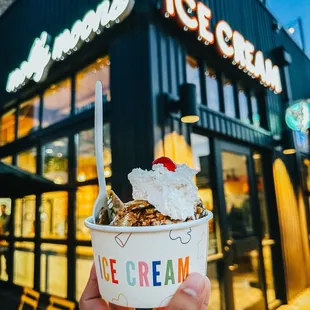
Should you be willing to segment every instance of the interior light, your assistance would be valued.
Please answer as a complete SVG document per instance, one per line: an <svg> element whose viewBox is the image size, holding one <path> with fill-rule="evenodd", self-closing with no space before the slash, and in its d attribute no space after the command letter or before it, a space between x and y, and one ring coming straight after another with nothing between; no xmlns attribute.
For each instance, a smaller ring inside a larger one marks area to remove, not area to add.
<svg viewBox="0 0 310 310"><path fill-rule="evenodd" d="M108 178L112 176L112 172L110 168L108 167L107 166L104 170L104 175L107 179Z"/></svg>
<svg viewBox="0 0 310 310"><path fill-rule="evenodd" d="M61 147L65 145L66 144L62 141L57 141L53 142L53 145L56 146Z"/></svg>
<svg viewBox="0 0 310 310"><path fill-rule="evenodd" d="M62 184L63 182L62 183L62 178L61 177L57 177L54 179L54 183L57 184Z"/></svg>
<svg viewBox="0 0 310 310"><path fill-rule="evenodd" d="M53 150L49 148L44 151L48 154L52 154L53 152Z"/></svg>
<svg viewBox="0 0 310 310"><path fill-rule="evenodd" d="M287 155L291 155L296 153L296 150L294 149L285 149L284 151L283 149L283 154Z"/></svg>
<svg viewBox="0 0 310 310"><path fill-rule="evenodd" d="M288 30L288 31L290 34L294 34L295 32L295 28L294 27L290 27Z"/></svg>
<svg viewBox="0 0 310 310"><path fill-rule="evenodd" d="M194 115L186 115L188 116L183 116L181 119L182 122L185 123L194 123L198 122L200 118L198 117L200 116Z"/></svg>
<svg viewBox="0 0 310 310"><path fill-rule="evenodd" d="M79 182L83 182L86 181L86 177L85 172L84 174L83 172L79 174L77 179L78 179Z"/></svg>
<svg viewBox="0 0 310 310"><path fill-rule="evenodd" d="M106 190L108 191L112 189L112 186L108 184L107 186L106 184Z"/></svg>
<svg viewBox="0 0 310 310"><path fill-rule="evenodd" d="M257 153L256 152L253 156L253 159L257 159L256 160L261 158L261 155Z"/></svg>
<svg viewBox="0 0 310 310"><path fill-rule="evenodd" d="M57 157L60 158L64 155L61 153L57 153Z"/></svg>

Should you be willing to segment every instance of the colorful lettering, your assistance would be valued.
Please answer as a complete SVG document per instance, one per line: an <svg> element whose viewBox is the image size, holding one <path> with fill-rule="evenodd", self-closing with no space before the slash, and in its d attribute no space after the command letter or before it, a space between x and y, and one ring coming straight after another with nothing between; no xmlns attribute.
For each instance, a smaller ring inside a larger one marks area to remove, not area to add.
<svg viewBox="0 0 310 310"><path fill-rule="evenodd" d="M142 262L138 262L139 275L140 285L141 287L145 286L149 286L149 283L147 275L148 275L148 264L146 262L140 261Z"/></svg>
<svg viewBox="0 0 310 310"><path fill-rule="evenodd" d="M159 282L158 283L157 278L160 274L161 273L157 270L157 266L160 265L161 265L161 261L154 261L152 262L153 276L153 286L161 286L161 282Z"/></svg>
<svg viewBox="0 0 310 310"><path fill-rule="evenodd" d="M116 269L114 267L115 262L116 264L116 260L114 259L110 259L110 267L111 271L112 283L117 284L118 284L118 280L115 277L116 273Z"/></svg>
<svg viewBox="0 0 310 310"><path fill-rule="evenodd" d="M184 281L188 275L189 273L189 257L188 255L185 259L184 266L183 264L183 260L182 258L178 258L178 282L180 283Z"/></svg>
<svg viewBox="0 0 310 310"><path fill-rule="evenodd" d="M102 267L104 277L106 281L109 281L110 279L110 277L108 273L107 272L108 262L106 258L107 257L102 257L102 265L103 269Z"/></svg>
<svg viewBox="0 0 310 310"><path fill-rule="evenodd" d="M165 281L165 285L168 285L168 282L171 281L171 284L175 284L175 281L174 272L172 260L168 260L167 263L166 272Z"/></svg>
<svg viewBox="0 0 310 310"><path fill-rule="evenodd" d="M135 277L131 277L130 274L130 267L133 271L135 270L135 266L133 262L132 261L128 261L126 264L126 271L127 277L127 281L130 286L135 286L136 284L136 279Z"/></svg>

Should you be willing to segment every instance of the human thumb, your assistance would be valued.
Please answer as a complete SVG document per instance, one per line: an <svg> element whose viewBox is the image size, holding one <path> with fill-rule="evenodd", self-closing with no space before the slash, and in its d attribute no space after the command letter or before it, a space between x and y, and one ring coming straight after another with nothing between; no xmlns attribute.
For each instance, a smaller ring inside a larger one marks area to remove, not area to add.
<svg viewBox="0 0 310 310"><path fill-rule="evenodd" d="M211 287L209 279L205 277L198 273L191 273L181 285L173 297L168 305L167 310L178 310L182 309L191 310L199 310L203 309L203 310L207 309L209 303Z"/></svg>

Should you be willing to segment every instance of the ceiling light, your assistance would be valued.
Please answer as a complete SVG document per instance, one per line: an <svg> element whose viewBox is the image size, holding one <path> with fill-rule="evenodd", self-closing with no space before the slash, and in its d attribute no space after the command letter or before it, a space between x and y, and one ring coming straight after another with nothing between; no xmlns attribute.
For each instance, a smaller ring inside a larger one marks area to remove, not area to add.
<svg viewBox="0 0 310 310"><path fill-rule="evenodd" d="M53 152L53 150L49 148L44 151L48 154L52 154Z"/></svg>

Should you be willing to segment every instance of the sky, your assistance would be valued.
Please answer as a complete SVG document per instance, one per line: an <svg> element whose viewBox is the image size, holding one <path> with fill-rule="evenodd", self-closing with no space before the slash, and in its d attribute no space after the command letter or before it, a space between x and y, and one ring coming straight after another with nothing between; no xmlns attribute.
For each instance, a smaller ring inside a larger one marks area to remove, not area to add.
<svg viewBox="0 0 310 310"><path fill-rule="evenodd" d="M299 29L297 24L293 22L299 17L301 17L303 24L304 34L305 32L306 50L307 54L310 55L310 0L266 0L268 7L275 17L279 20L281 24L287 28L293 25L296 30L293 36L296 41L301 45L300 34Z"/></svg>

